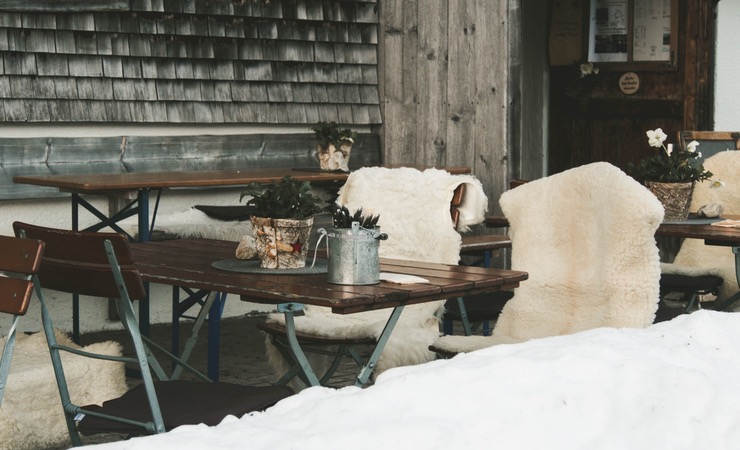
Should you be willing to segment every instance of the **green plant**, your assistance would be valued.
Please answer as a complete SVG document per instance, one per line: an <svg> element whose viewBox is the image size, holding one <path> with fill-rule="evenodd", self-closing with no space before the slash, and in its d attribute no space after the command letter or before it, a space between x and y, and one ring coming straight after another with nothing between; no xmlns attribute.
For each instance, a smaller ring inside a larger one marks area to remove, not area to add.
<svg viewBox="0 0 740 450"><path fill-rule="evenodd" d="M306 181L302 182L296 180L286 175L280 182L265 186L257 183L250 183L241 194L240 201L248 196L252 197L247 201L246 206L251 216L262 217L288 219L305 219L313 216L324 209L324 202L318 197L311 193L310 183Z"/></svg>
<svg viewBox="0 0 740 450"><path fill-rule="evenodd" d="M704 169L702 163L692 161L703 156L695 149L699 144L696 140L687 144L686 149L676 148L671 144L664 145L667 135L659 128L646 132L650 146L661 149L656 153L643 159L636 164L630 164L627 171L635 178L640 181L649 181L669 183L677 183L702 181L712 177L712 173Z"/></svg>
<svg viewBox="0 0 740 450"><path fill-rule="evenodd" d="M320 122L315 126L310 129L315 132L315 136L318 144L325 148L328 144L332 144L338 149L340 144L343 141L348 141L353 142L357 135L357 133L348 128L340 128L335 121L330 122Z"/></svg>

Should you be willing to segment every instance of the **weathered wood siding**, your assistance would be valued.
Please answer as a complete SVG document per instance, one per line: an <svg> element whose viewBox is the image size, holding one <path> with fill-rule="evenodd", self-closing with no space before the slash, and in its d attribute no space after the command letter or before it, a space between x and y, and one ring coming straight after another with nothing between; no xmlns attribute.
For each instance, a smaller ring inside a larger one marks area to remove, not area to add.
<svg viewBox="0 0 740 450"><path fill-rule="evenodd" d="M0 0L0 121L7 122L236 123L312 124L322 120L351 124L380 124L381 120L377 70L378 16L376 0L285 0L259 1L206 0L139 0L107 2L112 11L105 10L106 2L57 1L27 2Z"/></svg>
<svg viewBox="0 0 740 450"><path fill-rule="evenodd" d="M384 161L391 164L410 163L433 165L468 165L483 183L493 213L498 207L498 198L508 184L509 126L508 111L509 51L508 36L511 31L508 15L510 11L510 1L470 0L389 0L380 2L381 32L381 97L383 101L384 123L381 136L384 147Z"/></svg>

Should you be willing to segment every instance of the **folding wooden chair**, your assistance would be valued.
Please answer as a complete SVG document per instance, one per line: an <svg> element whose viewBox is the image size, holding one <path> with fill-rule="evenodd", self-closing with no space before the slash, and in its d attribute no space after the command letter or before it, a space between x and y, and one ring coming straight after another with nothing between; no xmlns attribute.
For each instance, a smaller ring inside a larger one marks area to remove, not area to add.
<svg viewBox="0 0 740 450"><path fill-rule="evenodd" d="M512 240L512 270L527 270L530 278L515 291L515 295L504 307L490 336L442 336L430 348L443 356L472 351L498 344L522 342L532 339L573 333L600 327L646 327L653 322L659 299L660 264L654 236L663 215L663 209L650 192L615 166L604 161L578 167L528 183L503 193L498 203L510 223L509 234Z"/></svg>
<svg viewBox="0 0 740 450"><path fill-rule="evenodd" d="M286 386L251 387L233 384L183 380L171 381L162 379L163 372L149 350L140 332L131 301L146 299L146 291L139 273L136 269L127 237L123 234L68 231L41 227L17 222L13 224L16 235L45 241L46 246L39 273L34 277L35 289L41 303L43 327L47 338L69 433L74 445L81 445L79 433L90 434L105 432L132 434L162 433L180 425L202 423L215 426L227 415L239 416L252 411L263 410L294 392ZM107 298L115 298L119 316L132 341L135 355L131 357L119 357L92 353L57 344L42 288L95 297L107 302ZM141 372L142 383L118 398L106 401L101 405L77 405L71 401L60 354L62 350L82 356L132 364ZM158 381L153 380L152 371L157 375ZM183 364L178 359L172 359L176 364Z"/></svg>
<svg viewBox="0 0 740 450"><path fill-rule="evenodd" d="M30 278L38 271L44 246L43 242L6 236L0 236L0 313L12 315L12 323L7 335L0 362L0 406L2 402L8 377L15 344L15 338L20 317L26 314L33 290L33 283Z"/></svg>

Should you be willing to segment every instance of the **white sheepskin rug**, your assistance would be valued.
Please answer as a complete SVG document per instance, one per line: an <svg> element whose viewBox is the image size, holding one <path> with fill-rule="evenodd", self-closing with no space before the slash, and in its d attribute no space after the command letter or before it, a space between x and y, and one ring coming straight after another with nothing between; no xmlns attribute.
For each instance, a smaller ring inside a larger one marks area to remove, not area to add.
<svg viewBox="0 0 740 450"><path fill-rule="evenodd" d="M599 327L645 327L652 324L659 300L660 261L654 234L664 215L662 204L645 188L610 163L600 162L583 166L528 183L504 193L500 199L501 207L510 224L509 234L512 241L512 269L526 271L530 277L515 290L515 295L505 306L490 337L444 336L434 343L435 347L454 352L465 352L499 343L520 342L535 338L568 334Z"/></svg>
<svg viewBox="0 0 740 450"><path fill-rule="evenodd" d="M0 410L0 450L30 450L71 445L66 425L45 335L41 332L30 335L18 333L5 394ZM63 352L62 358L71 398L75 403L83 405L97 403L122 395L127 389L123 363L95 360ZM83 348L91 351L120 356L123 352L119 343L109 341L90 345ZM64 333L56 331L56 338L60 344L78 348ZM0 348L5 347L4 337L0 342Z"/></svg>
<svg viewBox="0 0 740 450"><path fill-rule="evenodd" d="M351 212L361 206L363 211L381 215L378 224L389 237L380 243L379 255L385 257L453 264L458 264L461 242L461 238L453 223L450 213L450 205L454 191L461 184L466 184L464 201L460 208L460 220L458 228L462 230L483 221L487 208L487 200L479 180L470 175L452 175L443 170L429 169L422 171L411 168L397 168L393 169L372 167L353 172L339 192L338 203L346 205ZM433 360L436 356L427 349L439 336L439 314L444 303L442 299L438 302L406 306L381 355L373 374L375 376L392 367L417 364ZM345 315L332 314L328 308L306 306L305 315L295 319L297 330L324 336L355 338L379 338L392 309ZM268 337L266 341L268 358L277 376L281 376L287 369L287 365ZM327 358L316 355L308 355L319 377L328 362ZM283 314L271 314L267 320L284 323Z"/></svg>
<svg viewBox="0 0 740 450"><path fill-rule="evenodd" d="M200 238L233 241L240 241L243 236L252 236L251 221L225 221L212 218L203 212L195 208L191 208L187 210L166 214L160 214L156 215L154 230L176 236L181 239L190 238ZM139 232L136 216L119 222L119 226L131 235L135 235Z"/></svg>
<svg viewBox="0 0 740 450"><path fill-rule="evenodd" d="M703 240L693 239L685 239L673 263L662 263L662 270L666 273L673 273L687 275L704 275L708 274L720 276L724 281L719 293L717 301L721 301L737 292L738 288L735 271L735 258L730 247L705 245ZM713 203L723 204L724 214L740 214L740 151L731 150L718 153L705 160L704 167L713 173L712 180L721 180L725 186L712 187L710 180L695 184L690 211L696 211L702 206Z"/></svg>

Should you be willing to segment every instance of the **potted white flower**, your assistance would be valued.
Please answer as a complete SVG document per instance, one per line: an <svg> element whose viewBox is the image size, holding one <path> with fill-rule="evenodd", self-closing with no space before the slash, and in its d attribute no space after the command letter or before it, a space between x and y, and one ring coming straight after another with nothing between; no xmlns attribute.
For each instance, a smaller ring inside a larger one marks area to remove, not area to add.
<svg viewBox="0 0 740 450"><path fill-rule="evenodd" d="M665 144L667 136L660 127L646 132L650 147L661 149L649 156L643 159L636 164L631 164L628 169L632 176L647 186L663 204L665 211L665 220L684 220L688 217L694 183L703 181L712 177L712 173L704 169L703 165L698 160L702 155L697 151L698 141L693 141L687 144L685 149L675 147L671 144Z"/></svg>

